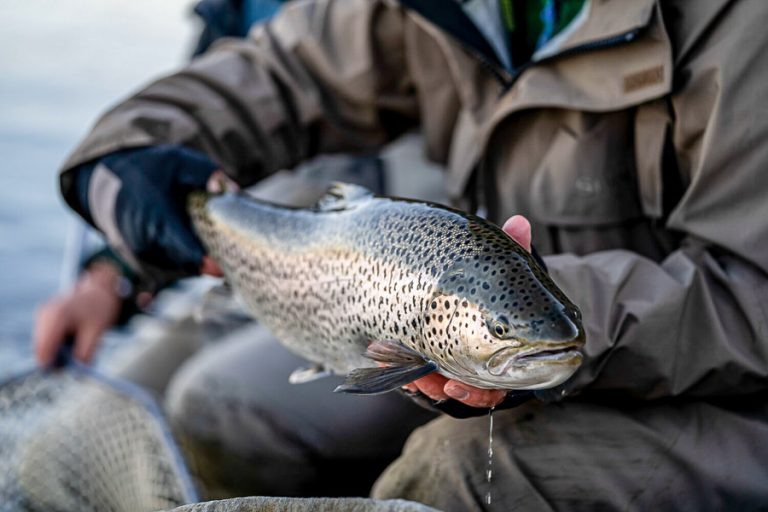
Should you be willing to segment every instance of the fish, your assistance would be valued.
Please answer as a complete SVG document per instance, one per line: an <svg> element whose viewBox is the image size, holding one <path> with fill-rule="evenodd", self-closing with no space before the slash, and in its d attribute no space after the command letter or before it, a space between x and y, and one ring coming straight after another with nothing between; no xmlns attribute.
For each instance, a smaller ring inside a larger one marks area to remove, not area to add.
<svg viewBox="0 0 768 512"><path fill-rule="evenodd" d="M193 227L209 255L219 264L228 283L240 296L249 312L267 327L290 350L314 363L293 373L291 382L302 382L330 373L348 376L335 391L356 394L375 394L391 391L433 372L484 389L537 390L554 387L564 382L580 367L585 336L579 308L567 298L533 256L494 224L477 216L439 204L375 195L361 186L335 183L313 208L291 208L250 198L244 192L194 193L189 196L187 208Z"/></svg>

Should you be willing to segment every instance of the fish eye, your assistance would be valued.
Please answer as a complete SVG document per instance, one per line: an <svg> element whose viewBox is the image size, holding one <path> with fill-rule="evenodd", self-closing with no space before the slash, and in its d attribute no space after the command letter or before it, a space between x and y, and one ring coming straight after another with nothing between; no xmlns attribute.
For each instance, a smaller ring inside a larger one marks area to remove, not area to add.
<svg viewBox="0 0 768 512"><path fill-rule="evenodd" d="M502 315L497 317L492 321L491 328L492 333L496 336L500 338L504 337L509 333L510 329L510 325L508 319Z"/></svg>

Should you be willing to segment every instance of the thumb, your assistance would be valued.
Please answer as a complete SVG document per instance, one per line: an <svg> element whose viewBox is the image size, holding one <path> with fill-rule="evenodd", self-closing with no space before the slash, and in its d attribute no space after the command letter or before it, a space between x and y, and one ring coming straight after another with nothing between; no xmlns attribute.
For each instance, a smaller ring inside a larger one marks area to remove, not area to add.
<svg viewBox="0 0 768 512"><path fill-rule="evenodd" d="M214 276L215 277L223 277L223 273L217 262L208 256L204 256L202 260L200 271L201 274Z"/></svg>
<svg viewBox="0 0 768 512"><path fill-rule="evenodd" d="M507 220L502 227L503 231L506 233L525 249L529 252L531 252L531 240L532 238L530 222L522 215L515 215Z"/></svg>

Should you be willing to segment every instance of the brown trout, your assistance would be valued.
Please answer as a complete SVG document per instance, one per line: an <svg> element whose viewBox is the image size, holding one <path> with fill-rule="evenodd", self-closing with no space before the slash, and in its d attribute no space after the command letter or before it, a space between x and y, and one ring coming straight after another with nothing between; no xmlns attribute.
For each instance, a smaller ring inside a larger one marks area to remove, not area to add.
<svg viewBox="0 0 768 512"><path fill-rule="evenodd" d="M193 225L210 255L218 262L231 286L240 294L250 312L294 352L318 364L316 368L294 374L292 381L309 380L315 372L326 371L349 376L337 391L365 394L386 392L433 372L479 387L494 389L545 389L568 380L581 363L584 334L578 309L560 290L530 254L497 227L478 217L436 204L376 196L359 186L336 184L314 209L294 209L258 201L238 192L219 195L193 194L188 203Z"/></svg>

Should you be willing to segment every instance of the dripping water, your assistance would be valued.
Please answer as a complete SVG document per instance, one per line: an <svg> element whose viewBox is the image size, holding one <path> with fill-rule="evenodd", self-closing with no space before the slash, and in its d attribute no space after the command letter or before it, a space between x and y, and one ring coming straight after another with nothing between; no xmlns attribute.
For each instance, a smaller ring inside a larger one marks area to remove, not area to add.
<svg viewBox="0 0 768 512"><path fill-rule="evenodd" d="M492 492L493 460L493 414L494 408L491 407L488 414L489 418L488 459L486 475L487 489L486 500L486 504L489 505L492 503Z"/></svg>

